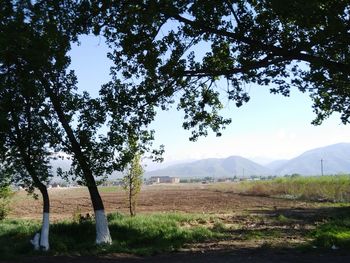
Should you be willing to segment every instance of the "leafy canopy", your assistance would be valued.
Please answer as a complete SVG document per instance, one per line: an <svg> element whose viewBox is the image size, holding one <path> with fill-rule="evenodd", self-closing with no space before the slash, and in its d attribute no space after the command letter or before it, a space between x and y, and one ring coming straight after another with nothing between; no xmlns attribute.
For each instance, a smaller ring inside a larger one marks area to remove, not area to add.
<svg viewBox="0 0 350 263"><path fill-rule="evenodd" d="M89 31L85 25L83 11L84 1L19 1L5 0L0 3L0 51L0 113L1 127L0 136L3 164L17 173L22 180L29 165L45 181L50 175L49 161L53 152L61 151L73 157L72 170L67 175L77 176L83 184L94 184L92 176L105 176L116 170L122 170L133 156L127 146L127 139L131 133L140 140L138 151L143 152L150 150L153 133L147 127L155 111L137 111L137 95L123 93L123 86L118 79L113 79L101 89L100 96L94 99L86 92L80 92L77 88L77 79L73 71L68 70L70 63L69 51L73 42L78 40L78 36ZM155 155L162 152L162 148L158 151L154 151ZM26 182L30 185L30 179L26 177Z"/></svg>
<svg viewBox="0 0 350 263"><path fill-rule="evenodd" d="M113 1L93 1L89 7L91 11L90 21L96 34L103 34L114 51L108 55L115 63L113 74L121 73L129 85L127 93L137 94L141 105L149 105L166 109L171 102L178 101L178 109L184 110L185 118L183 125L184 129L192 129L192 140L201 135L206 135L209 127L219 136L221 129L231 121L219 116L219 111L222 107L222 95L235 102L238 107L249 101L249 93L245 86L252 83L268 86L272 93L280 93L287 96L293 87L309 94L313 100L316 117L313 124L318 124L333 112L340 112L342 121L348 124L350 113L349 63L350 23L350 1L340 0L312 0L308 1L288 0L259 1L255 0L200 1L186 0L175 1L139 0Z"/></svg>

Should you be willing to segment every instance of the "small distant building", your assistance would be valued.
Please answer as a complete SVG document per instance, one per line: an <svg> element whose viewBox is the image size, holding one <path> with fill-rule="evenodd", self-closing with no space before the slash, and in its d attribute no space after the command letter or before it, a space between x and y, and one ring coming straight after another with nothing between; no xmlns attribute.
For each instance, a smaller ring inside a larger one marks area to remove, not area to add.
<svg viewBox="0 0 350 263"><path fill-rule="evenodd" d="M155 177L150 177L149 181L151 182L149 183L169 183L173 184L178 183L180 182L180 178L176 177L164 176L153 176Z"/></svg>
<svg viewBox="0 0 350 263"><path fill-rule="evenodd" d="M51 188L61 188L61 185L59 183L55 182L53 183L48 187Z"/></svg>

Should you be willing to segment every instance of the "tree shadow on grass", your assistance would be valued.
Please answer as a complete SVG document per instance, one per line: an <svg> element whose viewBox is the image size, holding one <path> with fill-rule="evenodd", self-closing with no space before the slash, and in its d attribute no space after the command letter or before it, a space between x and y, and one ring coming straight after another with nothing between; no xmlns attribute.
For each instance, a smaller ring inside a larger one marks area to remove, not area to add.
<svg viewBox="0 0 350 263"><path fill-rule="evenodd" d="M299 208L281 209L275 208L267 210L250 210L250 215L237 215L226 219L224 223L235 222L240 222L240 227L235 229L227 227L216 230L200 227L193 229L181 227L175 222L141 221L136 223L131 220L122 217L113 219L109 226L114 243L110 246L93 246L95 235L95 226L93 221L81 223L63 222L56 223L51 226L50 239L52 249L49 255L40 255L31 253L30 239L35 232L35 227L25 231L18 231L14 227L10 232L0 233L0 245L6 244L8 251L1 246L0 251L8 253L17 253L27 256L14 260L18 262L153 262L317 262L350 262L350 251L342 248L333 251L329 246L324 249L315 249L310 245L306 250L299 247L287 247L285 242L297 236L304 238L315 229L307 229L308 226L318 227L336 220L344 222L350 218L350 207L324 207L320 208ZM188 243L203 243L202 247L198 246L196 251L174 252ZM250 240L262 240L260 247L247 248L239 245ZM215 243L223 240L228 241L228 245L208 247L205 242ZM271 241L273 246L265 245ZM11 250L11 246L19 246L16 248ZM51 255L62 255L56 258ZM223 234L221 238L216 234Z"/></svg>
<svg viewBox="0 0 350 263"><path fill-rule="evenodd" d="M220 234L213 229L209 229L201 226L191 227L181 227L176 217L152 216L145 216L133 218L122 216L118 216L109 222L110 231L113 241L112 245L94 245L95 237L95 222L91 220L79 223L70 221L62 222L56 222L50 226L50 250L47 254L54 255L99 255L109 253L130 253L138 255L150 255L158 253L177 250L182 247L185 243L200 242L205 240L214 238ZM0 227L5 226L3 233L0 233L0 259L21 256L33 255L33 249L29 241L40 228L39 222L29 227L16 228L17 220L11 221L3 222ZM27 222L23 220L19 222Z"/></svg>
<svg viewBox="0 0 350 263"><path fill-rule="evenodd" d="M32 222L21 220L4 220L0 222L0 259L6 258L9 259L15 258L18 255L29 254L33 254L33 250L30 241L33 238L34 234L39 228L38 224L36 222Z"/></svg>
<svg viewBox="0 0 350 263"><path fill-rule="evenodd" d="M279 230L280 236L287 238L299 237L309 240L308 245L311 246L324 249L340 249L350 249L350 207L336 207L328 206L330 207L308 208L286 208L280 209L276 208L269 210L252 210L249 212L256 215L260 218L265 218L264 229L256 228L262 232L267 232L267 233L260 233L261 237L268 236L268 231L273 230Z"/></svg>
<svg viewBox="0 0 350 263"><path fill-rule="evenodd" d="M138 220L134 221L128 219L120 223L110 224L110 230L112 235L113 243L109 250L112 252L129 252L141 255L148 255L177 250L187 243L201 242L210 239L214 239L223 235L215 229L210 229L202 226L188 227L181 227L179 222L172 221L152 220L148 221Z"/></svg>

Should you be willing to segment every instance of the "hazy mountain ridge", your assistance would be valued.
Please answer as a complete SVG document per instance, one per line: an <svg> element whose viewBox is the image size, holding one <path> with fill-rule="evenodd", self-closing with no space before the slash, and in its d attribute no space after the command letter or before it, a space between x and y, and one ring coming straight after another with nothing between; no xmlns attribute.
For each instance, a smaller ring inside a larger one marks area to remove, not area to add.
<svg viewBox="0 0 350 263"><path fill-rule="evenodd" d="M269 175L272 171L265 167L261 165L242 157L238 156L230 156L230 157L221 159L219 158L215 158L205 159L189 163L183 164L173 165L166 168L149 172L146 173L146 176L161 176L168 175L166 176L187 177L234 177L234 176L243 177L254 175Z"/></svg>
<svg viewBox="0 0 350 263"><path fill-rule="evenodd" d="M232 156L225 158L213 158L200 160L188 163L173 165L166 168L152 171L146 173L146 177L155 176L195 177L231 177L236 176L241 177L245 177L253 175L259 175L263 176L270 175L282 175L298 173L304 175L321 175L321 159L322 161L324 174L350 173L350 143L339 143L309 150L294 158L289 160L277 160L264 166L256 163L246 158L238 156Z"/></svg>
<svg viewBox="0 0 350 263"><path fill-rule="evenodd" d="M276 160L269 163L265 165L268 168L273 171L274 171L279 168L281 167L288 162L290 161L288 160L280 159L282 160Z"/></svg>
<svg viewBox="0 0 350 263"><path fill-rule="evenodd" d="M279 175L290 174L297 173L305 175L321 175L321 159L322 163L324 174L350 173L350 143L339 143L323 147L317 148L307 151L283 164L275 169L276 174Z"/></svg>
<svg viewBox="0 0 350 263"><path fill-rule="evenodd" d="M253 175L278 175L282 176L288 174L292 174L296 173L304 175L321 175L321 158L323 161L323 168L324 174L350 173L350 143L339 143L331 145L317 148L309 150L294 158L289 160L277 160L265 165L261 165L246 158L238 156L232 156L225 158L212 158L176 164L160 169L149 171L145 173L145 177L157 176L192 177L235 177L247 177ZM70 169L71 160L66 158L53 160L51 164L55 175L56 167L61 167L66 171ZM111 175L111 178L121 178L121 173Z"/></svg>

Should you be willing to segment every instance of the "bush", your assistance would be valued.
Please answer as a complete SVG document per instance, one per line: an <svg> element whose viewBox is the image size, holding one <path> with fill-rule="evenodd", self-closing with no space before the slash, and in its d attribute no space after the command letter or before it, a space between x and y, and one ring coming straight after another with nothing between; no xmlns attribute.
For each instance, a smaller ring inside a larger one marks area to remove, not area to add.
<svg viewBox="0 0 350 263"><path fill-rule="evenodd" d="M8 203L3 200L0 200L0 220L2 220L6 218L10 210L9 207Z"/></svg>
<svg viewBox="0 0 350 263"><path fill-rule="evenodd" d="M2 220L6 218L10 211L9 202L9 200L12 194L10 187L6 186L0 188L0 220Z"/></svg>

